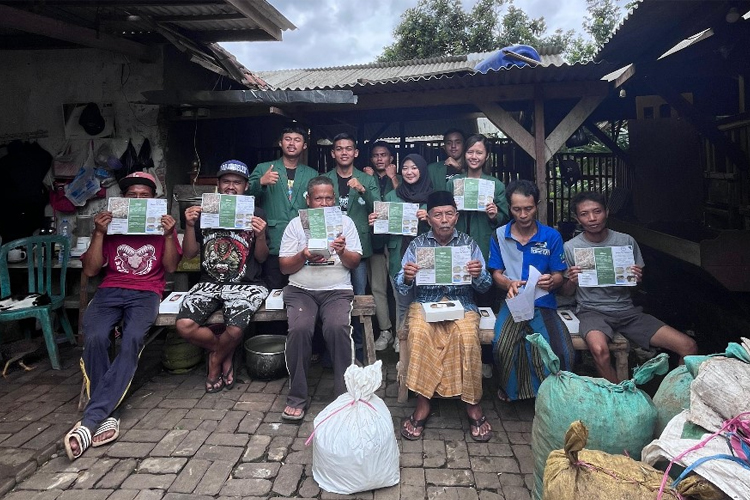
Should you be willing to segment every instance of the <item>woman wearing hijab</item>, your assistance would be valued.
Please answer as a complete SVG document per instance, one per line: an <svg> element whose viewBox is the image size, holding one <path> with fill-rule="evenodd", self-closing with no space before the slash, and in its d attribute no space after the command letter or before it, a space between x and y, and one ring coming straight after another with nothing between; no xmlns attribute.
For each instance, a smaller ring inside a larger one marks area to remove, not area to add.
<svg viewBox="0 0 750 500"><path fill-rule="evenodd" d="M384 201L388 202L411 203L419 204L420 208L417 213L419 222L418 235L426 232L430 229L426 221L427 216L426 205L428 195L434 191L429 177L426 160L420 154L410 154L405 157L401 166L401 174L403 181L396 189L386 194ZM389 273L392 280L401 269L401 260L406 249L414 236L389 235L386 245L389 264ZM413 297L396 294L397 310L397 328L400 328L403 319ZM369 224L373 226L378 214L372 213L369 217ZM394 349L398 352L398 342L394 343Z"/></svg>

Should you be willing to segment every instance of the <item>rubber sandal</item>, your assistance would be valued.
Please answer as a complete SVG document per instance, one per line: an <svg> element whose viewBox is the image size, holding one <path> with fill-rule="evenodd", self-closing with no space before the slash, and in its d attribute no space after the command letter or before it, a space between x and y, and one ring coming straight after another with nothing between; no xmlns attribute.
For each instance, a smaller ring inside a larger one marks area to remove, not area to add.
<svg viewBox="0 0 750 500"><path fill-rule="evenodd" d="M206 358L206 379L205 392L210 394L217 393L223 390L225 386L223 378L223 374L219 373L218 377L214 379L210 379L208 376L210 368L210 359L211 353L207 351Z"/></svg>
<svg viewBox="0 0 750 500"><path fill-rule="evenodd" d="M298 415L291 415L287 413L285 412L287 411L282 411L281 418L282 420L292 422L298 422L304 419L304 418L306 414L306 408L302 408L300 414Z"/></svg>
<svg viewBox="0 0 750 500"><path fill-rule="evenodd" d="M224 382L224 389L231 390L234 386L236 381L235 376L234 364L232 360L232 362L231 367L227 373L222 375ZM232 379L231 383L227 382L228 377L231 373Z"/></svg>
<svg viewBox="0 0 750 500"><path fill-rule="evenodd" d="M69 460L73 461L80 457L92 444L92 436L90 431L88 428L81 426L81 422L78 422L72 430L67 433L64 439L64 446ZM78 445L78 453L74 454L70 444L71 439L76 441Z"/></svg>
<svg viewBox="0 0 750 500"><path fill-rule="evenodd" d="M500 401L507 403L511 402L511 400L503 389L499 388L497 392L497 396Z"/></svg>
<svg viewBox="0 0 750 500"><path fill-rule="evenodd" d="M114 441L119 437L120 431L120 421L113 417L109 417L102 421L93 434L92 447L97 447L105 445ZM98 442L93 439L110 431L114 431L113 435L106 439Z"/></svg>
<svg viewBox="0 0 750 500"><path fill-rule="evenodd" d="M483 434L475 435L470 431L470 435L474 441L479 442L488 442L492 437L493 433L491 429L487 433ZM469 417L470 426L479 430L483 424L488 420L484 414L481 418L476 420Z"/></svg>
<svg viewBox="0 0 750 500"><path fill-rule="evenodd" d="M408 417L402 421L400 430L401 436L408 440L413 441L423 438L425 425L427 418L420 420L416 420L413 414ZM410 432L405 426L408 421L414 430ZM415 434L415 431L419 430L420 428L421 430L419 434Z"/></svg>

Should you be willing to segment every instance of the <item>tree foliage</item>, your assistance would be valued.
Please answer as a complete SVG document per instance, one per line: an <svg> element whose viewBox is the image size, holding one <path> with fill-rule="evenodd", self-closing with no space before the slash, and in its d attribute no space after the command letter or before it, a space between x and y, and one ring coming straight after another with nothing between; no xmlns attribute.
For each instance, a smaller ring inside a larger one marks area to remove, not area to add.
<svg viewBox="0 0 750 500"><path fill-rule="evenodd" d="M401 16L401 21L394 30L394 43L386 47L378 60L389 61L417 59L491 51L514 44L526 44L534 47L557 46L570 63L590 60L598 49L610 35L619 21L620 15L616 0L587 0L588 15L584 18L583 29L588 37L570 31L557 30L548 34L545 17L533 18L510 0L477 0L470 12L463 10L461 0L419 0L417 6L406 10Z"/></svg>

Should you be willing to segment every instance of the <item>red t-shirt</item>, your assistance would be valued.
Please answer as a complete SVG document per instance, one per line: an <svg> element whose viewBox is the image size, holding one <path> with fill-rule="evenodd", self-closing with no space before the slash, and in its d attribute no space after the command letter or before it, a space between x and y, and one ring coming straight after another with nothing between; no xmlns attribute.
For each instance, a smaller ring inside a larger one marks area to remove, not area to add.
<svg viewBox="0 0 750 500"><path fill-rule="evenodd" d="M165 286L165 272L162 264L165 237L152 235L105 235L102 249L105 274L99 288L112 287L135 290L151 291L161 296ZM179 256L183 253L177 237L177 233L172 233ZM85 258L85 253L81 258Z"/></svg>

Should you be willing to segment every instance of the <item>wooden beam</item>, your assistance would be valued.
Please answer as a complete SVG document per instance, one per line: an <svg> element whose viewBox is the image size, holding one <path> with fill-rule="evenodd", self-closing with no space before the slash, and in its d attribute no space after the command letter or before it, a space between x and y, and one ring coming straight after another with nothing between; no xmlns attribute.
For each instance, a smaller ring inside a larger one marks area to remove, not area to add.
<svg viewBox="0 0 750 500"><path fill-rule="evenodd" d="M536 154L534 141L534 137L526 130L506 111L498 104L487 102L476 102L475 104L494 125L515 142L527 153L534 159Z"/></svg>
<svg viewBox="0 0 750 500"><path fill-rule="evenodd" d="M547 196L548 190L546 170L546 160L547 146L545 136L544 97L541 85L536 90L536 94L534 100L534 138L535 180L540 193L539 198L537 219L543 224L547 224Z"/></svg>
<svg viewBox="0 0 750 500"><path fill-rule="evenodd" d="M472 88L437 90L419 90L407 92L386 93L387 85L385 83L383 92L374 93L366 92L360 92L358 87L353 89L359 98L357 110L409 107L424 107L486 102L517 101L527 101L534 99L534 86L529 84L517 85L504 85L488 88ZM547 100L568 99L577 99L583 96L607 96L609 91L609 83L604 81L591 81L587 82L563 82L545 85L545 95Z"/></svg>
<svg viewBox="0 0 750 500"><path fill-rule="evenodd" d="M615 89L618 89L634 76L635 76L636 72L636 67L635 63L631 63L623 73L618 76L615 80L614 85Z"/></svg>
<svg viewBox="0 0 750 500"><path fill-rule="evenodd" d="M369 139L368 142L373 142L380 139L380 135L386 130L388 129L392 122L387 122L381 126Z"/></svg>
<svg viewBox="0 0 750 500"><path fill-rule="evenodd" d="M616 155L621 158L624 162L629 163L629 157L628 153L622 150L617 143L613 140L596 125L589 116L584 123L584 126L598 139Z"/></svg>
<svg viewBox="0 0 750 500"><path fill-rule="evenodd" d="M579 128L604 99L604 96L590 96L581 98L573 108L549 135L546 139L546 146L544 156L544 162L548 161L563 145L568 138Z"/></svg>
<svg viewBox="0 0 750 500"><path fill-rule="evenodd" d="M148 46L122 38L83 27L74 25L19 9L0 4L0 27L9 28L78 44L84 46L133 56L140 60L152 62L156 60L156 51Z"/></svg>
<svg viewBox="0 0 750 500"><path fill-rule="evenodd" d="M683 117L689 121L694 127L712 143L718 152L724 155L741 170L746 171L750 170L750 160L748 153L744 152L738 144L734 142L721 131L717 127L716 123L711 117L705 116L679 93L673 89L665 82L652 79L649 84L656 89L658 94Z"/></svg>

